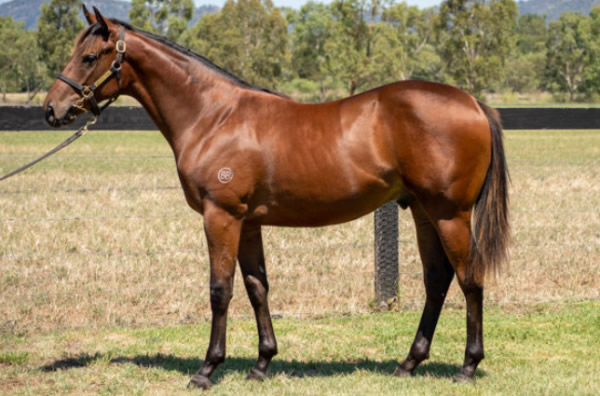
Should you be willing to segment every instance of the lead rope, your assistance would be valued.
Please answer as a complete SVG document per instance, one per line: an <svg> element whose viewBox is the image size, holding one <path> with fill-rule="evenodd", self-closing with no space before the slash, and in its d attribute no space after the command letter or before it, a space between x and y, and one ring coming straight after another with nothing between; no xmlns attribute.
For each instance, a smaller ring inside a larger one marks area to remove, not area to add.
<svg viewBox="0 0 600 396"><path fill-rule="evenodd" d="M1 177L0 182L23 171L27 169L46 158L59 151L66 147L80 137L86 134L88 130L88 127L96 123L98 117L94 116L89 120L71 136L63 142L57 146L40 157L16 169Z"/></svg>

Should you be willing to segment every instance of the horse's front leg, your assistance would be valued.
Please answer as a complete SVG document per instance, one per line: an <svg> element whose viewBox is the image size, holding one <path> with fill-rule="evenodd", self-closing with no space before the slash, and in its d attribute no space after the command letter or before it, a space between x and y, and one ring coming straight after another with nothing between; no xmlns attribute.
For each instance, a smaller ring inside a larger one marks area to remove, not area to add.
<svg viewBox="0 0 600 396"><path fill-rule="evenodd" d="M212 314L212 323L210 341L206 356L202 366L191 379L188 385L206 389L211 386L210 377L218 365L224 361L226 350L226 327L228 306L232 296L236 259L239 243L242 221L212 203L206 203L204 214L204 227L206 235L210 260L210 299Z"/></svg>
<svg viewBox="0 0 600 396"><path fill-rule="evenodd" d="M267 298L269 288L266 271L260 225L252 225L244 224L242 231L239 249L238 257L247 293L255 313L259 338L259 356L257 362L248 375L247 379L253 379L262 380L266 378L266 370L273 356L277 354L277 344L274 333L268 305Z"/></svg>

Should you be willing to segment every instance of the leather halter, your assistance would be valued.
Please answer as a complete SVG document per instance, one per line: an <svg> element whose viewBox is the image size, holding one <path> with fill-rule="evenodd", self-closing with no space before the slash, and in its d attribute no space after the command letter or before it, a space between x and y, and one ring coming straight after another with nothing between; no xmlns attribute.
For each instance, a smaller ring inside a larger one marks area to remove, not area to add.
<svg viewBox="0 0 600 396"><path fill-rule="evenodd" d="M118 98L118 93L112 97L100 108L95 97L95 91L100 88L114 77L117 77L120 89L121 77L121 68L126 49L126 44L124 40L125 29L122 25L120 28L119 39L116 43L116 50L117 54L115 59L111 65L110 69L107 71L91 85L81 84L67 77L61 73L56 77L60 80L66 83L82 97L80 102L74 105L81 110L88 111L83 107L86 101L90 103L92 113L97 116Z"/></svg>

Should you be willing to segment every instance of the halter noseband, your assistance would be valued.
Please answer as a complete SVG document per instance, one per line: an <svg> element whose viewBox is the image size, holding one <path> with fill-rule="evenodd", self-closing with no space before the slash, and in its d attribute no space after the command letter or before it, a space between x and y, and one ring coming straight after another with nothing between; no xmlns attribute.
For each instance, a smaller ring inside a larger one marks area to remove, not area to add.
<svg viewBox="0 0 600 396"><path fill-rule="evenodd" d="M100 108L95 97L95 91L100 88L114 77L117 77L120 89L121 77L121 68L126 49L126 44L124 40L125 29L122 25L120 28L119 39L116 43L116 49L117 55L110 68L99 78L91 85L80 84L60 73L57 78L67 84L72 88L82 97L80 102L74 106L82 110L87 111L83 106L86 101L90 103L92 113L97 117L105 109L117 99L118 93L112 97Z"/></svg>

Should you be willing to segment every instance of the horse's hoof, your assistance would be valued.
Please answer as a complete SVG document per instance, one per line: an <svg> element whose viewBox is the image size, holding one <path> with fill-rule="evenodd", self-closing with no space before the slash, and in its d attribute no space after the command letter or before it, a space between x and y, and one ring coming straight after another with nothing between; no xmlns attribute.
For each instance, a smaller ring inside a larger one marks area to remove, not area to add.
<svg viewBox="0 0 600 396"><path fill-rule="evenodd" d="M198 375L194 375L189 382L187 386L188 390L190 388L197 388L205 390L209 389L212 385L211 381L206 377L204 376Z"/></svg>
<svg viewBox="0 0 600 396"><path fill-rule="evenodd" d="M394 372L393 375L397 377L405 377L412 376L413 374L413 372L405 369L400 366L398 366Z"/></svg>
<svg viewBox="0 0 600 396"><path fill-rule="evenodd" d="M474 382L473 377L467 375L461 372L454 377L453 382L456 383L472 383Z"/></svg>
<svg viewBox="0 0 600 396"><path fill-rule="evenodd" d="M245 379L250 380L264 381L267 377L265 373L255 368L252 368Z"/></svg>

